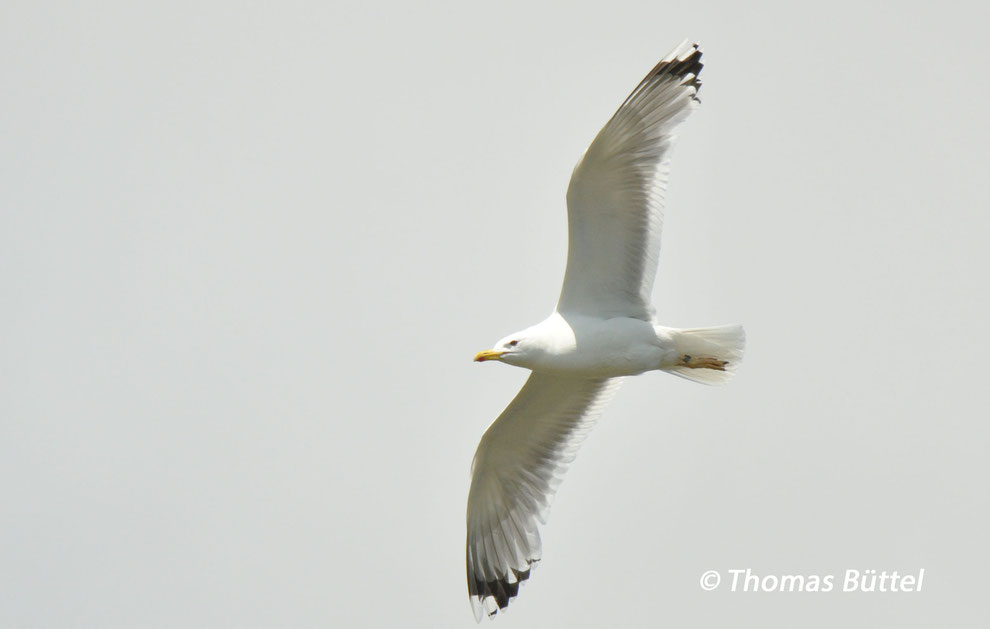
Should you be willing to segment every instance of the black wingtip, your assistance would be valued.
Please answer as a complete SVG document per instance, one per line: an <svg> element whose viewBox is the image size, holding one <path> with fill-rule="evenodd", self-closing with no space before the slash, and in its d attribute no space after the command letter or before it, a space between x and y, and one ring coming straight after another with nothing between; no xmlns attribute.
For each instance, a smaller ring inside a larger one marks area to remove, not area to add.
<svg viewBox="0 0 990 629"><path fill-rule="evenodd" d="M689 52L676 56L672 59L659 63L654 70L652 76L659 76L667 74L683 79L689 76L691 77L685 84L695 88L694 100L698 100L697 95L701 87L700 74L704 66L702 60L703 52L698 42L692 44Z"/></svg>
<svg viewBox="0 0 990 629"><path fill-rule="evenodd" d="M492 598L496 604L496 608L485 614L490 618L508 606L512 599L518 595L519 586L530 578L533 566L540 560L531 559L526 561L529 567L525 570L510 569L514 577L513 581L509 582L508 575L491 581L485 581L476 577L468 580L469 590L469 595L477 598L479 602L483 602L486 598Z"/></svg>

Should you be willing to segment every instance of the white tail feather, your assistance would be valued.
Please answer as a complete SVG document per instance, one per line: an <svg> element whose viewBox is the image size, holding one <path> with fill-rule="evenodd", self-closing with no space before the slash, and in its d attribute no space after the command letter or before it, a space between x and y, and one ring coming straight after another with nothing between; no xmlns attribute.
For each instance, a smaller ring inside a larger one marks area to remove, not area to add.
<svg viewBox="0 0 990 629"><path fill-rule="evenodd" d="M724 383L731 379L743 357L745 345L745 333L741 324L703 328L683 329L668 329L674 341L677 352L681 356L686 355L698 358L703 357L711 357L727 362L723 370L703 368L692 368L682 365L664 367L665 370L676 375L693 381L711 385Z"/></svg>

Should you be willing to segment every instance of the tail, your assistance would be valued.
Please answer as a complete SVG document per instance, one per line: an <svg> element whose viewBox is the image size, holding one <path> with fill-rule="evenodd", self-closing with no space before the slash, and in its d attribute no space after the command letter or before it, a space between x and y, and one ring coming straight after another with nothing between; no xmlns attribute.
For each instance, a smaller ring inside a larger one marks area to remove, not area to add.
<svg viewBox="0 0 990 629"><path fill-rule="evenodd" d="M679 356L687 356L696 358L707 357L725 361L724 370L707 368L694 368L680 364L662 368L673 374L693 381L711 385L724 383L731 379L743 357L745 345L745 333L741 324L715 327L686 329L669 329Z"/></svg>

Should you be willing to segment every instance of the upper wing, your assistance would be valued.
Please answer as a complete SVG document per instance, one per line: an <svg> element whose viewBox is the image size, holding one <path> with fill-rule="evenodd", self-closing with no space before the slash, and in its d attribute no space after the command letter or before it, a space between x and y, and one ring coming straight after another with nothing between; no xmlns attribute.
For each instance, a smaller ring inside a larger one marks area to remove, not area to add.
<svg viewBox="0 0 990 629"><path fill-rule="evenodd" d="M668 155L675 129L697 105L702 52L698 44L687 46L682 44L657 65L643 80L599 133L573 171L567 195L569 234L569 250L564 282L557 308L559 312L573 312L607 317L624 316L651 320L653 313L651 295L657 267L662 223L662 202L668 174Z"/></svg>
<svg viewBox="0 0 990 629"><path fill-rule="evenodd" d="M529 578L531 565L541 558L541 544L537 524L545 522L552 496L583 438L622 379L588 379L533 373L519 393L482 437L474 459L467 514L467 575L469 594L476 619L480 621L483 611L490 616L508 605L510 598L517 595L520 582Z"/></svg>

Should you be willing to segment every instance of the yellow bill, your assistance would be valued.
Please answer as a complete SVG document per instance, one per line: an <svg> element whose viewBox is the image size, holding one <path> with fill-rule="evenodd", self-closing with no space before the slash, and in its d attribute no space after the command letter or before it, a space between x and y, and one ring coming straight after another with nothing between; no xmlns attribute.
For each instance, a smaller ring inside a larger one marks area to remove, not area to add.
<svg viewBox="0 0 990 629"><path fill-rule="evenodd" d="M492 360L498 360L504 352L493 350L486 350L479 352L475 355L474 360L476 362L482 362Z"/></svg>

